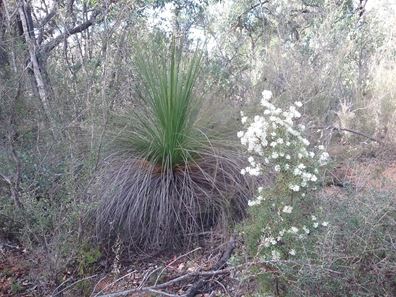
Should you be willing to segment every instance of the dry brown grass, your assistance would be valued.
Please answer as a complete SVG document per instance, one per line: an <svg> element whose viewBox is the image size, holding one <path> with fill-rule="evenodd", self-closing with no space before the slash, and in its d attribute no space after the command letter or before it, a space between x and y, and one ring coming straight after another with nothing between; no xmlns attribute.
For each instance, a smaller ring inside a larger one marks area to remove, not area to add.
<svg viewBox="0 0 396 297"><path fill-rule="evenodd" d="M131 157L113 155L104 162L99 181L96 187L96 197L100 204L97 213L97 229L98 239L109 249L118 236L126 248L140 248L146 251L153 250L162 250L187 245L202 232L206 231L215 226L221 226L225 231L233 221L241 219L244 215L248 200L252 193L251 181L239 173L242 163L241 159L237 153L208 151L195 161L189 161L172 169L164 169L145 161Z"/></svg>

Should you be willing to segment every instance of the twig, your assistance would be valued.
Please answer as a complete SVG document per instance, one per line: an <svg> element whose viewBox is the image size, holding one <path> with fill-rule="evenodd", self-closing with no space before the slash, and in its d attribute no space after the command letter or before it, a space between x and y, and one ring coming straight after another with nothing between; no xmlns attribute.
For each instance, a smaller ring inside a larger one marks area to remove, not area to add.
<svg viewBox="0 0 396 297"><path fill-rule="evenodd" d="M325 126L315 126L311 128L314 129L328 130L337 131L344 131L352 133L369 139L378 143L383 144L383 141L377 139L359 131L354 130L346 128L340 128L333 126L323 127Z"/></svg>
<svg viewBox="0 0 396 297"><path fill-rule="evenodd" d="M97 281L90 295L90 297L93 296L93 295L95 292L98 285L105 279L106 279L106 276L102 277L98 282ZM99 294L101 292L100 290Z"/></svg>
<svg viewBox="0 0 396 297"><path fill-rule="evenodd" d="M229 273L232 269L228 268L226 269L214 271L194 272L189 273L178 277L164 283L154 286L138 288L130 289L122 291L112 293L108 294L100 295L97 297L113 297L128 296L129 294L136 293L140 293L155 290L162 289L170 286L192 277L202 276L204 277L220 275Z"/></svg>
<svg viewBox="0 0 396 297"><path fill-rule="evenodd" d="M198 277L206 278L229 273L233 268L222 269L231 255L235 247L235 239L232 237L228 244L228 246L221 258L214 266L211 271L199 271L188 273L161 284L147 287L142 287L101 295L97 297L115 297L126 296L130 294L135 293L151 292L168 287L174 284L193 277ZM186 295L181 295L186 297L192 294L200 289L204 283L204 281L198 281L194 286L190 288ZM159 292L157 293L167 296L178 296L176 295L165 295L169 293ZM179 258L193 252L193 251L188 253L179 257Z"/></svg>
<svg viewBox="0 0 396 297"><path fill-rule="evenodd" d="M242 268L246 268L254 265L272 265L277 261L256 261L254 262L249 262L231 267L228 267L220 270L210 271L203 271L199 272L199 271L188 273L161 284L154 286L138 288L130 289L122 291L106 294L101 295L97 297L117 297L128 296L129 294L138 293L149 292L153 290L163 289L172 285L193 277L210 277L227 274L232 271L237 270ZM187 297L187 295L180 295L180 297ZM270 270L266 272L271 272Z"/></svg>
<svg viewBox="0 0 396 297"><path fill-rule="evenodd" d="M155 280L155 285L157 284L160 277L165 270L173 264L182 258L187 256L203 248L199 247L193 250L186 253L177 257L177 258L173 260L164 267L158 275L156 281Z"/></svg>
<svg viewBox="0 0 396 297"><path fill-rule="evenodd" d="M55 297L59 295L61 293L69 289L75 285L85 280L91 279L97 276L97 274L94 275L80 279L74 282L68 286L61 290L55 293L54 293L59 287L55 289L51 296L51 297Z"/></svg>
<svg viewBox="0 0 396 297"><path fill-rule="evenodd" d="M94 297L96 297L104 291L123 279L136 272L136 270L130 272L115 280L112 283L108 284L102 289L99 292L95 293ZM99 282L103 280L103 277L95 286L95 287L92 293L91 292L91 297L94 294L96 287L97 286Z"/></svg>
<svg viewBox="0 0 396 297"><path fill-rule="evenodd" d="M227 245L227 247L219 261L218 261L211 270L218 271L224 268L227 262L230 257L236 246L236 241L234 237L233 235ZM207 281L206 276L204 279L200 279L187 291L186 296L187 297L194 297L202 288L206 282Z"/></svg>
<svg viewBox="0 0 396 297"><path fill-rule="evenodd" d="M180 295L174 294L172 294L165 292L157 290L152 289L148 291L156 294L157 294L161 296L177 297L180 297Z"/></svg>
<svg viewBox="0 0 396 297"><path fill-rule="evenodd" d="M306 265L306 263L297 261L283 260L270 260L266 261L256 261L248 262L238 265L221 269L220 270L204 271L199 272L199 271L188 273L161 284L148 287L137 288L101 295L97 297L118 297L127 296L130 294L137 293L150 292L164 295L165 296L170 296L187 297L188 293L181 295L174 295L161 291L160 290L190 278L193 277L202 277L204 278L217 276L227 274L233 271L241 269L247 269L252 266L263 265L265 269L264 273L276 273L277 271L274 265L282 263L296 264L301 265ZM337 274L342 275L342 273L334 270L326 269L328 271ZM222 257L223 260L226 257Z"/></svg>

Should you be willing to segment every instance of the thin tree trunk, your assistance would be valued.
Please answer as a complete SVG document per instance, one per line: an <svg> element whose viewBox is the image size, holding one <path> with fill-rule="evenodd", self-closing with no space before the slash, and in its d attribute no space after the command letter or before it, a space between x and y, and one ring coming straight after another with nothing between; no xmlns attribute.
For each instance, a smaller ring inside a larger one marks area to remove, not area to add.
<svg viewBox="0 0 396 297"><path fill-rule="evenodd" d="M25 1L18 1L18 11L22 25L25 39L29 51L29 55L33 73L39 96L43 109L45 116L49 122L51 131L54 137L56 138L55 129L56 125L49 106L49 88L47 84L43 75L43 63L40 62L37 56L38 51L36 41L34 37L34 32L30 25L29 18L31 20L30 9Z"/></svg>

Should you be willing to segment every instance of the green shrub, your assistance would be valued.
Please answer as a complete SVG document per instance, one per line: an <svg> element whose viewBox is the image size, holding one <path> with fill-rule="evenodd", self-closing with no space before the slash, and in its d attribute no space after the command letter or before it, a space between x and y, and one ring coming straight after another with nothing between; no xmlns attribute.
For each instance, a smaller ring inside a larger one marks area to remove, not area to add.
<svg viewBox="0 0 396 297"><path fill-rule="evenodd" d="M280 278L284 284L282 296L390 296L394 296L396 288L396 256L394 251L395 225L396 210L394 200L394 192L373 192L359 193L352 192L345 196L329 195L324 195L319 202L330 224L326 231L315 236L311 242L312 247L306 247L309 252L305 256L300 258L298 263L280 263L276 265Z"/></svg>

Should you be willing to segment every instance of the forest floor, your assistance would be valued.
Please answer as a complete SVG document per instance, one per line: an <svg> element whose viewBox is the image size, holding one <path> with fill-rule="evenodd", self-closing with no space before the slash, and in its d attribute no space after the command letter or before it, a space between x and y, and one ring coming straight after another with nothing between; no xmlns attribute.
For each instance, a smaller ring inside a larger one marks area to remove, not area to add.
<svg viewBox="0 0 396 297"><path fill-rule="evenodd" d="M227 246L227 241L215 232L206 236L204 245L176 255L168 254L149 258L125 265L118 271L107 272L99 271L84 279L78 278L68 271L64 273L64 284L56 288L55 284L42 283L34 278L35 271L45 268L45 259L32 259L29 255L29 251L11 242L0 242L0 296L18 296L22 297L41 296L114 296L108 294L129 289L146 287L153 284L161 284L178 277L190 274L196 271L210 271L222 257ZM364 191L374 189L379 191L396 189L396 151L380 148L366 148L357 150L351 147L343 147L341 148L333 148L332 155L338 165L330 174L332 181L321 190L325 195L342 195L346 185L351 186L357 191ZM241 296L250 290L249 283L241 288L229 274L222 274L211 277L213 288L210 293L198 295L198 296ZM171 293L166 296L178 296L185 293L199 278L195 275L166 286L166 291ZM146 293L142 291L123 295L121 296L156 296L156 288ZM242 292L237 290L247 290Z"/></svg>

